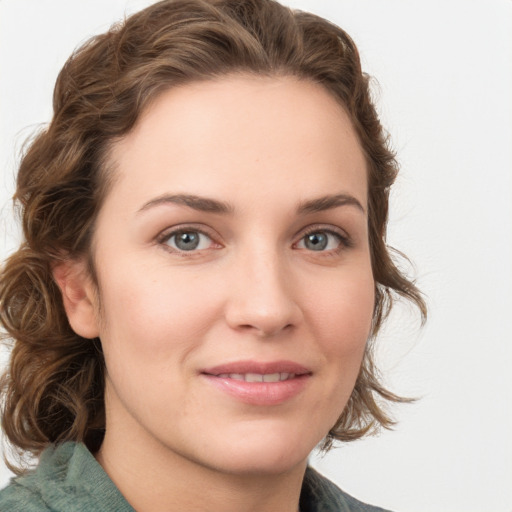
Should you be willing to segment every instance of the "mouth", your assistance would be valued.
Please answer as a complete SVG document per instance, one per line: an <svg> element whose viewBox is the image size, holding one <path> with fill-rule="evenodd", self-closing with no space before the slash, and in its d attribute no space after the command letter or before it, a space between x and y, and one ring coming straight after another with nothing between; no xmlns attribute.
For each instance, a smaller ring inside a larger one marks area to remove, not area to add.
<svg viewBox="0 0 512 512"><path fill-rule="evenodd" d="M217 377L222 378L227 378L235 380L255 383L256 382L265 382L269 383L280 382L292 379L296 377L295 373L278 372L276 373L267 374L251 373L242 374L238 373L226 373L217 375Z"/></svg>
<svg viewBox="0 0 512 512"><path fill-rule="evenodd" d="M229 397L246 404L262 406L278 405L287 402L301 393L307 385L313 373L302 365L288 361L279 361L268 363L263 363L251 361L240 361L203 370L201 374L209 384Z"/></svg>

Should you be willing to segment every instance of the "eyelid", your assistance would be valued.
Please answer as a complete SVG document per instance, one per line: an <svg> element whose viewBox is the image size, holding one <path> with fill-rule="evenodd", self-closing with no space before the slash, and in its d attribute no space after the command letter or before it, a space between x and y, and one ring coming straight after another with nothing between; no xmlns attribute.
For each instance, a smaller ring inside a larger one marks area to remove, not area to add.
<svg viewBox="0 0 512 512"><path fill-rule="evenodd" d="M201 250L187 251L176 249L165 243L167 241L173 236L185 232L196 232L208 237L212 241L212 245L217 246L213 248L219 248L223 245L217 242L218 236L215 235L211 229L209 229L203 225L193 224L185 224L169 227L160 232L155 238L155 241L166 250L175 254L187 256L191 256L195 253L199 253L206 249Z"/></svg>
<svg viewBox="0 0 512 512"><path fill-rule="evenodd" d="M221 248L222 244L217 241L220 237L208 227L201 224L193 224L183 224L170 227L163 230L155 237L155 241L166 250L179 255L191 256L195 253L200 253L204 250L186 251L182 251L171 247L165 242L175 235L183 232L194 231L207 236L215 247L213 248ZM293 244L294 247L308 235L318 232L322 232L331 234L339 238L341 246L345 248L353 247L354 243L352 239L344 229L328 224L314 224L305 227L295 236L296 240ZM326 253L332 253L332 251L320 251Z"/></svg>
<svg viewBox="0 0 512 512"><path fill-rule="evenodd" d="M296 246L304 237L317 232L322 232L331 234L337 236L340 240L341 245L347 248L353 247L354 243L352 239L346 231L336 226L325 224L313 224L302 229L297 236L297 241L292 245ZM322 251L327 253L331 251L329 251Z"/></svg>

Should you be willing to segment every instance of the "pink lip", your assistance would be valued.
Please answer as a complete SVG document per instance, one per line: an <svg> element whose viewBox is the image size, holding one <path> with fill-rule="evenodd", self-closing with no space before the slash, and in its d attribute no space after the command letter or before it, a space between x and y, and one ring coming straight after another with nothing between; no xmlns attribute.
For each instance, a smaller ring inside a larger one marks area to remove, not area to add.
<svg viewBox="0 0 512 512"><path fill-rule="evenodd" d="M289 361L261 362L249 361L238 361L205 369L200 373L207 381L221 391L246 404L263 406L276 405L283 403L297 395L306 387L312 372L300 364ZM225 374L248 374L246 373L263 374L286 373L295 375L294 377L283 381L273 382L247 382L226 377Z"/></svg>
<svg viewBox="0 0 512 512"><path fill-rule="evenodd" d="M211 375L219 375L228 373L238 373L242 374L251 373L265 374L280 373L293 373L297 375L302 375L312 373L307 368L295 362L287 361L260 362L247 360L248 361L238 361L221 365L220 365L202 370L201 373Z"/></svg>

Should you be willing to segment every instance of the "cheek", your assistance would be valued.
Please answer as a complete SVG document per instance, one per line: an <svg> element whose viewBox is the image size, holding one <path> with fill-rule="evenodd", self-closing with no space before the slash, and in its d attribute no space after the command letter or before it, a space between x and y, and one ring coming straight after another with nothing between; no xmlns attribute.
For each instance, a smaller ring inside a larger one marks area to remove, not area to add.
<svg viewBox="0 0 512 512"><path fill-rule="evenodd" d="M322 342L324 351L333 356L347 358L356 357L362 357L365 345L370 334L375 300L373 279L368 271L359 275L352 274L349 279L339 279L333 280L323 289L321 293L309 294L308 303L309 320L317 332L322 334L317 338Z"/></svg>
<svg viewBox="0 0 512 512"><path fill-rule="evenodd" d="M178 357L193 349L197 341L218 314L218 302L213 299L212 295L206 292L207 284L191 273L162 271L157 268L143 270L137 268L118 272L113 269L102 288L102 298L106 321L102 339L109 345L119 347L125 353L138 360L147 359L161 361L161 357L171 352Z"/></svg>
<svg viewBox="0 0 512 512"><path fill-rule="evenodd" d="M118 399L135 415L158 415L157 411L178 408L186 411L195 396L186 393L188 383L193 374L189 362L191 356L201 349L205 333L217 316L215 301L205 292L203 287L192 276L188 279L181 273L162 272L156 268L151 271L143 271L139 268L129 273L112 269L101 289L105 321L101 339L110 385ZM173 393L168 395L165 390L173 389ZM124 275L130 275L131 279L125 279Z"/></svg>
<svg viewBox="0 0 512 512"><path fill-rule="evenodd" d="M325 417L320 429L322 436L335 424L351 396L360 368L371 329L374 306L374 280L368 271L356 276L352 274L350 279L339 279L331 281L321 294L310 295L309 306L309 323L314 329L313 334L318 352L322 354L322 386L317 395L318 409L325 411Z"/></svg>

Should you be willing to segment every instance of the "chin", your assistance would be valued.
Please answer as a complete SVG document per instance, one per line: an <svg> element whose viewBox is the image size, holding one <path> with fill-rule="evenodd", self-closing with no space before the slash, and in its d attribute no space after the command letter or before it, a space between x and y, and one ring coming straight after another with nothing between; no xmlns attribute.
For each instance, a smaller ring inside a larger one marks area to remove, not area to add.
<svg viewBox="0 0 512 512"><path fill-rule="evenodd" d="M275 475L285 473L293 470L300 466L306 466L307 460L311 452L321 439L308 440L302 439L290 432L286 434L261 430L254 437L246 435L244 437L230 438L234 440L228 446L224 445L223 452L216 457L218 469L224 472L242 475Z"/></svg>
<svg viewBox="0 0 512 512"><path fill-rule="evenodd" d="M309 453L304 457L300 457L295 453L281 454L270 453L266 454L260 454L256 457L252 456L248 457L236 457L225 460L223 465L216 468L225 473L241 476L258 476L281 475L295 470L299 467L303 466L305 470Z"/></svg>

